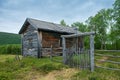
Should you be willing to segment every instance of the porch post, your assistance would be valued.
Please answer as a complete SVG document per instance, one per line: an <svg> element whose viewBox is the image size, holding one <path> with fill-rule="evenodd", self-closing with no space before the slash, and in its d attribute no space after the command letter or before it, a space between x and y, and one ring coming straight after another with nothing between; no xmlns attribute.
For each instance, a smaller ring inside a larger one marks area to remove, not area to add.
<svg viewBox="0 0 120 80"><path fill-rule="evenodd" d="M62 41L63 53L63 62L65 65L66 61L66 46L65 41L66 43L65 38L66 37L62 37Z"/></svg>

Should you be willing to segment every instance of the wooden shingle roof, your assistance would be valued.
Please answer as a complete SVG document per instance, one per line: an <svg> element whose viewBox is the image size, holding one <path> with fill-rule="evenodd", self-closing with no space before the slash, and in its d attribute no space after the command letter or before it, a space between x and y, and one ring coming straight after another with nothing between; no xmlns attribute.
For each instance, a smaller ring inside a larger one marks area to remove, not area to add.
<svg viewBox="0 0 120 80"><path fill-rule="evenodd" d="M20 31L19 30L19 34L21 34L26 26L25 24L28 23L30 24L38 30L42 30L51 31L62 33L76 33L76 32L75 28L69 27L68 26L66 27L59 24L54 23L50 22L43 21L30 18L27 18Z"/></svg>

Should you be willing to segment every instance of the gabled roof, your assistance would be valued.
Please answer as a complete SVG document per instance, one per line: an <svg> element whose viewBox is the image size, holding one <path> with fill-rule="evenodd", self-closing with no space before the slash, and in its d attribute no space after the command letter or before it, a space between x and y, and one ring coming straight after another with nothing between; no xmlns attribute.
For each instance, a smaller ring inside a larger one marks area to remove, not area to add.
<svg viewBox="0 0 120 80"><path fill-rule="evenodd" d="M27 18L25 22L19 32L20 35L25 29L27 24L30 24L38 30L42 30L51 31L62 33L76 33L76 32L75 28L69 27L68 26L66 27L59 24L57 24L50 22L43 21L30 18Z"/></svg>

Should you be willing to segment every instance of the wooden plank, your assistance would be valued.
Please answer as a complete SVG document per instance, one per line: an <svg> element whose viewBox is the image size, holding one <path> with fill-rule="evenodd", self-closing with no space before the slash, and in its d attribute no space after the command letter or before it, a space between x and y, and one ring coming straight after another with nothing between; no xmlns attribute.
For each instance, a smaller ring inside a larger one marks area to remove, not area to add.
<svg viewBox="0 0 120 80"><path fill-rule="evenodd" d="M78 37L81 36L85 36L94 35L96 33L94 32L83 32L85 33L81 33L69 35L61 35L61 37L69 38L73 37L77 37L76 36Z"/></svg>
<svg viewBox="0 0 120 80"><path fill-rule="evenodd" d="M94 35L90 35L90 56L91 68L91 72L95 71L94 70Z"/></svg>

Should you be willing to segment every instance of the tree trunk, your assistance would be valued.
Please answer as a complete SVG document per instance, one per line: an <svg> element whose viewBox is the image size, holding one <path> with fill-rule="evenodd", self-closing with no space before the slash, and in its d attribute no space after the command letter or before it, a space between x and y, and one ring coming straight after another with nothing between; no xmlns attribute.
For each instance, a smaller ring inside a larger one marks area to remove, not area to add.
<svg viewBox="0 0 120 80"><path fill-rule="evenodd" d="M103 45L104 47L103 40L103 39L101 39L101 50L103 50Z"/></svg>

